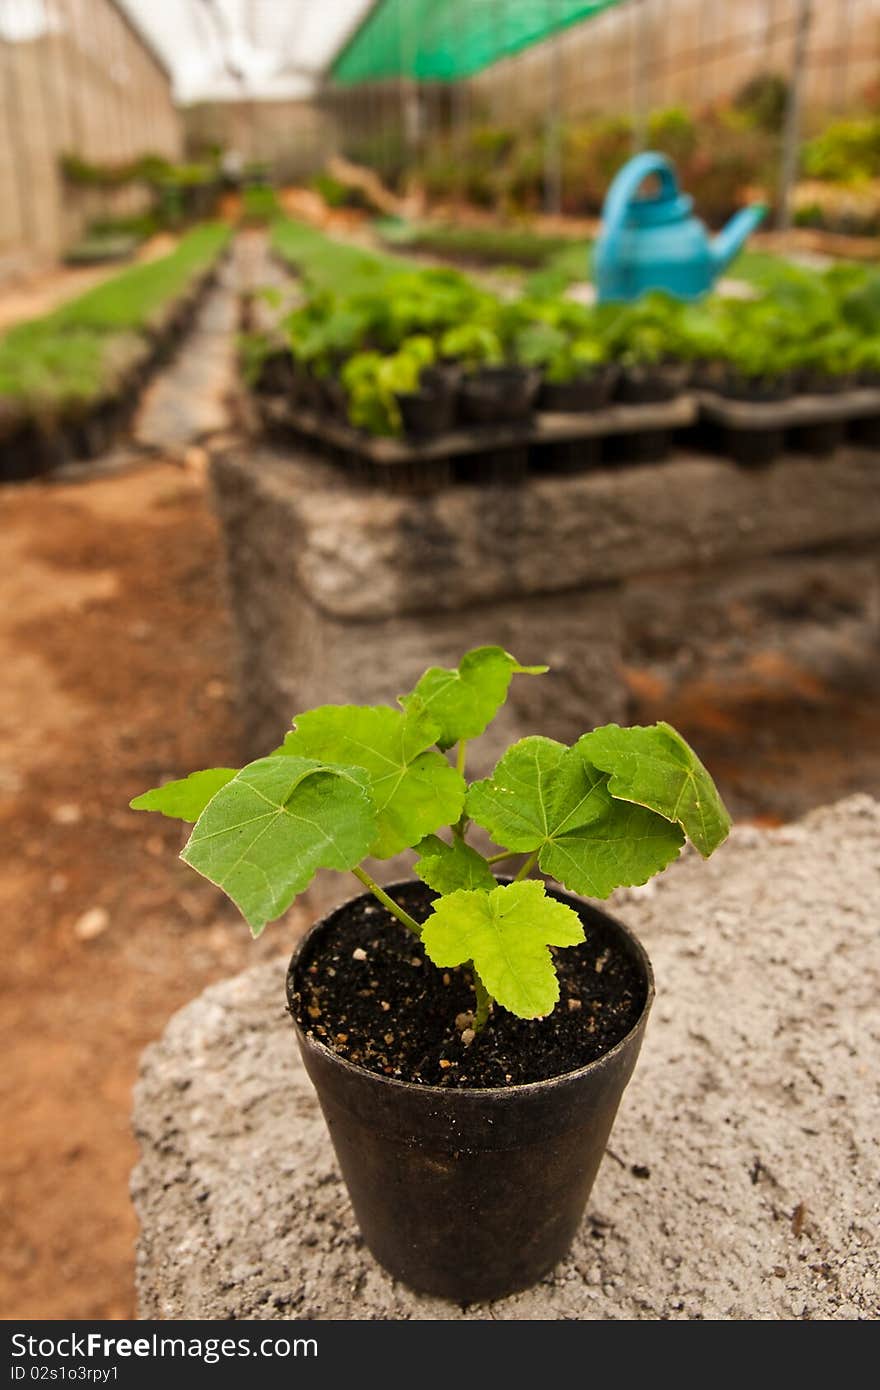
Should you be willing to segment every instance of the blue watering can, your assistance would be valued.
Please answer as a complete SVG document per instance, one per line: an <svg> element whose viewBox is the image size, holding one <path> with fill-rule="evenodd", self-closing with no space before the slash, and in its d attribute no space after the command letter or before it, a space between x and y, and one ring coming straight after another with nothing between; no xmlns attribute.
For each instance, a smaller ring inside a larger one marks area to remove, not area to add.
<svg viewBox="0 0 880 1390"><path fill-rule="evenodd" d="M664 154L648 151L635 156L618 172L607 193L602 214L603 227L595 248L594 267L599 301L631 301L647 290L663 290L679 299L694 300L707 293L766 213L766 207L759 203L740 210L717 236L710 238L704 224L692 214L693 199L679 191L673 166ZM657 196L635 197L641 184L651 174L660 180Z"/></svg>

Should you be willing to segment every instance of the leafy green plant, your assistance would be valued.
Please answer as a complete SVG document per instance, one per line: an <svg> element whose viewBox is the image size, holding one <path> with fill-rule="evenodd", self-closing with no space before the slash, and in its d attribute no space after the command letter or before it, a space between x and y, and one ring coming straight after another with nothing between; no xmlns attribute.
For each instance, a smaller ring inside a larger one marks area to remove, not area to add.
<svg viewBox="0 0 880 1390"><path fill-rule="evenodd" d="M604 337L611 355L626 366L655 365L676 356L682 340L680 324L684 306L681 302L661 292L650 292L633 303L624 305L610 304L601 307L600 318Z"/></svg>
<svg viewBox="0 0 880 1390"><path fill-rule="evenodd" d="M423 370L434 363L436 354L433 341L425 335L414 335L403 342L397 353L385 356L375 350L357 353L347 361L342 372L342 382L347 394L349 419L352 424L375 435L395 435L401 433L402 425L397 396L418 391Z"/></svg>
<svg viewBox="0 0 880 1390"><path fill-rule="evenodd" d="M465 370L471 372L485 367L502 365L505 359L504 349L498 333L489 326L473 322L448 329L440 341L440 356L460 361Z"/></svg>
<svg viewBox="0 0 880 1390"><path fill-rule="evenodd" d="M251 184L242 189L242 211L244 219L247 223L261 225L271 223L282 211L275 189L271 186L260 184Z"/></svg>
<svg viewBox="0 0 880 1390"><path fill-rule="evenodd" d="M880 167L880 116L867 116L863 118L846 118L831 123L818 135L806 143L803 153L804 170L809 176L833 182L856 185L876 176Z"/></svg>
<svg viewBox="0 0 880 1390"><path fill-rule="evenodd" d="M577 893L605 899L618 886L643 884L677 857L687 837L705 858L725 840L731 822L709 775L683 738L667 723L624 729L613 723L585 734L570 746L542 736L525 737L509 747L490 776L466 785L467 745L482 734L504 703L514 675L541 676L547 667L522 665L500 646L470 650L455 669L428 669L397 707L323 706L298 715L279 749L239 770L216 767L136 796L131 807L195 822L181 859L229 894L256 934L288 908L321 867L350 872L422 943L430 960L441 969L469 964L476 988L475 1028L482 1028L495 1003L524 1019L550 1014L560 994L551 950L581 943L585 934L578 914L548 894L543 881L528 876L537 869ZM416 873L438 896L422 925L389 897L363 866L367 855L384 860L409 848L417 851ZM482 828L499 848L484 856L466 838L471 823ZM498 884L492 866L522 858L511 883Z"/></svg>
<svg viewBox="0 0 880 1390"><path fill-rule="evenodd" d="M746 81L734 97L734 107L748 118L758 128L777 135L782 130L789 99L789 84L781 74L773 72L761 72Z"/></svg>

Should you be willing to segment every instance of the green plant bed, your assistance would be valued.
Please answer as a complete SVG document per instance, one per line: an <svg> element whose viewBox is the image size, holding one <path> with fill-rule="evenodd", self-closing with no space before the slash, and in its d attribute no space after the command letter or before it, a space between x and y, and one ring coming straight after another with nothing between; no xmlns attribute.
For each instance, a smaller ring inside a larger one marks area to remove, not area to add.
<svg viewBox="0 0 880 1390"><path fill-rule="evenodd" d="M97 412L109 413L114 402L134 390L153 359L166 348L172 331L182 328L182 311L195 295L228 242L231 230L223 223L201 225L183 237L171 255L123 271L46 316L15 326L0 339L0 398L5 403L0 438L0 477L21 477L44 469L30 467L28 439L52 440L51 447L34 452L51 461L83 443L72 436Z"/></svg>
<svg viewBox="0 0 880 1390"><path fill-rule="evenodd" d="M757 252L746 253L741 264L757 290L754 299L713 296L691 305L655 291L635 302L585 306L564 296L571 275L586 273L590 254L582 243L559 248L514 301L491 293L455 269L414 268L401 257L371 253L298 224L278 221L273 230L274 246L299 272L309 293L306 302L278 326L281 337L266 342L266 361L288 340L291 375L309 412L326 411L369 435L391 437L409 432L406 415L416 405L424 418L449 419L439 395L448 396L449 383L437 375L451 368L458 374L458 411L491 374L538 373L553 390L549 395L595 409L609 397L598 381L614 382L619 400L632 404L668 401L693 385L767 398L839 387L877 372L880 335L880 275L863 267L840 265L820 275ZM260 363L259 342L250 342L249 361Z"/></svg>
<svg viewBox="0 0 880 1390"><path fill-rule="evenodd" d="M571 251L575 244L582 253L583 243L570 237L546 236L527 228L495 227L464 227L441 224L422 224L409 228L405 236L395 233L394 243L416 250L434 253L450 259L479 264L507 264L529 268L544 267L561 253Z"/></svg>
<svg viewBox="0 0 880 1390"><path fill-rule="evenodd" d="M251 184L242 189L242 214L244 222L251 225L266 225L272 223L276 217L281 216L281 208L275 188L264 184Z"/></svg>
<svg viewBox="0 0 880 1390"><path fill-rule="evenodd" d="M383 280L407 268L416 269L416 265L402 257L365 249L337 240L306 224L285 218L278 218L273 225L271 235L271 249L283 262L298 273L313 291L332 289L343 296L378 288Z"/></svg>

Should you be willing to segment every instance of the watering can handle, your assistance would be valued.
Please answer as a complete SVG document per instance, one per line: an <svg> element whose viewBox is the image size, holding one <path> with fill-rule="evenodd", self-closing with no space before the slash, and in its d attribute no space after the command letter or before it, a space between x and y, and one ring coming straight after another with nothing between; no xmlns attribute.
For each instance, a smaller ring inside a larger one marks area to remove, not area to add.
<svg viewBox="0 0 880 1390"><path fill-rule="evenodd" d="M658 152L647 151L635 156L618 172L609 189L602 210L603 229L606 239L613 240L618 236L624 224L632 201L639 187L648 176L657 175L661 185L660 199L677 197L678 188L672 164L666 156Z"/></svg>

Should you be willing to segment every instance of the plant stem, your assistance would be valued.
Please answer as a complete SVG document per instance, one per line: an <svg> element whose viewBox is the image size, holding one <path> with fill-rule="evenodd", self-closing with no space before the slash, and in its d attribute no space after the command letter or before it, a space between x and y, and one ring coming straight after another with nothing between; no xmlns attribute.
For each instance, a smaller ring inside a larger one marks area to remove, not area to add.
<svg viewBox="0 0 880 1390"><path fill-rule="evenodd" d="M456 766L458 772L463 778L465 773L467 739L461 739L458 744Z"/></svg>
<svg viewBox="0 0 880 1390"><path fill-rule="evenodd" d="M492 1000L472 962L470 966L472 972L477 1004L473 1026L476 1034L485 1026L489 1016Z"/></svg>
<svg viewBox="0 0 880 1390"><path fill-rule="evenodd" d="M421 938L421 927L406 911L391 899L389 895L360 867L355 867L352 872L391 914L419 939Z"/></svg>
<svg viewBox="0 0 880 1390"><path fill-rule="evenodd" d="M510 851L502 851L488 857L486 862L491 865L511 858L518 857L520 852Z"/></svg>
<svg viewBox="0 0 880 1390"><path fill-rule="evenodd" d="M514 882L522 881L528 874L534 866L537 861L538 856L538 852L534 851L526 860L522 865L514 877Z"/></svg>

